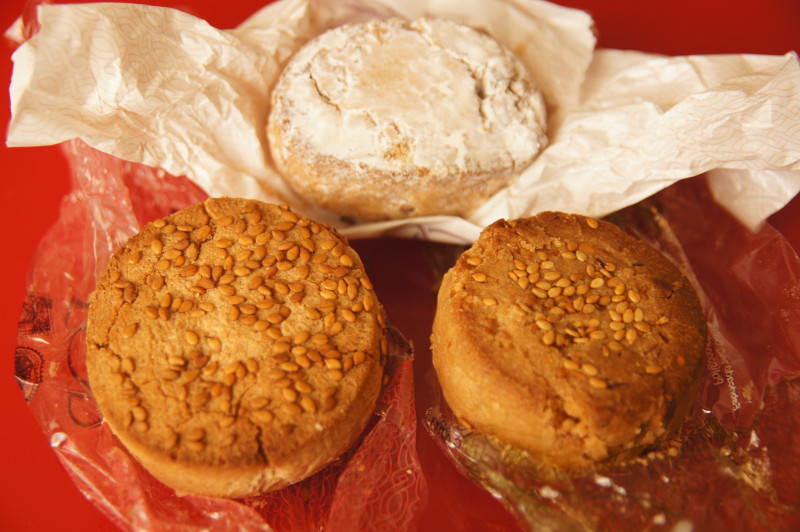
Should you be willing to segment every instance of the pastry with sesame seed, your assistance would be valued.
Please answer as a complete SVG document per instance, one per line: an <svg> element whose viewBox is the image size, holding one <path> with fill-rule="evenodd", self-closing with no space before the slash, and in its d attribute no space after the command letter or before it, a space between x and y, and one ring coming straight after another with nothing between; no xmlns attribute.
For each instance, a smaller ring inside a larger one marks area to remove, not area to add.
<svg viewBox="0 0 800 532"><path fill-rule="evenodd" d="M347 24L327 31L305 45L288 63L272 92L267 132L271 157L286 182L306 200L345 216L368 220L394 219L430 215L468 215L530 164L547 142L545 101L524 63L511 51L485 32L449 20L430 17L409 21L394 18Z"/></svg>
<svg viewBox="0 0 800 532"><path fill-rule="evenodd" d="M384 313L358 255L333 228L297 214L286 207L242 199L213 198L148 224L113 255L89 301L86 362L91 389L106 423L131 454L157 478L180 493L237 498L275 490L304 479L336 459L352 445L373 414L381 385L386 349Z"/></svg>
<svg viewBox="0 0 800 532"><path fill-rule="evenodd" d="M689 280L662 253L607 222L565 213L545 212L533 217L493 223L445 275L439 293L432 338L433 362L445 400L459 418L470 426L524 450L541 464L574 473L632 458L666 440L683 421L699 384L706 344L707 326L699 299Z"/></svg>

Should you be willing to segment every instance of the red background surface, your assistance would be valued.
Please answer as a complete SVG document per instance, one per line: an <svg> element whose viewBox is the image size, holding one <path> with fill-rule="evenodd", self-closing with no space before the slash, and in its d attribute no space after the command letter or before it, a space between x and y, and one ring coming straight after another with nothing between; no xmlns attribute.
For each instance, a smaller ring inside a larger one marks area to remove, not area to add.
<svg viewBox="0 0 800 532"><path fill-rule="evenodd" d="M76 490L30 412L14 380L13 365L17 323L25 292L25 278L37 243L57 217L60 202L68 187L67 165L57 147L0 149L1 182L0 199L5 226L1 281L3 285L0 324L0 402L3 406L4 429L0 441L0 530L115 530L114 526ZM800 3L796 0L674 0L655 4L638 0L562 0L557 3L589 10L596 22L600 47L631 49L673 55L725 53L781 54L800 49ZM422 517L421 530L511 530L512 521L496 501L461 477L437 452L427 434L420 432L418 443L430 489L430 502ZM205 19L220 28L234 27L265 2L256 0L221 2L217 0L150 1L150 3L179 8ZM402 330L412 330L420 361L429 358L426 327L431 316L413 311L413 301L398 301L392 318ZM795 249L800 249L800 199L795 198L789 205L769 220L787 237ZM0 7L0 27L6 29L23 10L25 0L2 0ZM2 45L0 78L7 88L11 73L11 45ZM2 121L6 125L10 113L7 90L2 91Z"/></svg>

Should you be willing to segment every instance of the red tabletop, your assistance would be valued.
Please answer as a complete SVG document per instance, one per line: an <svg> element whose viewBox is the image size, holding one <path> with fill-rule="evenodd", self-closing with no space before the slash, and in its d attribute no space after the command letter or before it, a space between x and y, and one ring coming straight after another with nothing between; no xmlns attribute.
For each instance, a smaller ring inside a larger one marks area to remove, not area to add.
<svg viewBox="0 0 800 532"><path fill-rule="evenodd" d="M25 280L34 250L42 235L57 218L60 201L68 189L67 166L58 147L0 149L2 180L0 187L6 241L2 271L3 296L0 342L4 362L0 376L0 389L5 419L0 456L2 480L0 495L0 530L115 530L114 526L77 490L56 457L24 401L15 382L13 365L17 324L25 292ZM588 10L596 22L600 47L630 49L674 55L724 53L783 54L800 48L800 3L795 0L677 0L655 3L636 0L559 0L561 4ZM439 453L429 436L420 430L418 445L430 491L429 502L422 516L421 530L514 530L513 521L496 501L461 476ZM263 4L265 0L238 0L232 3L215 0L165 0L149 2L179 8L206 19L218 28L234 27ZM796 250L800 250L800 199L796 199L769 220L784 234ZM406 306L388 311L400 329L424 331L428 315L413 312ZM24 9L25 0L3 0L0 6L0 25L6 29ZM422 332L414 337L418 359L424 364L429 358L427 335ZM5 46L1 77L7 87L11 72L11 45ZM3 91L3 117L6 123L9 115L8 91Z"/></svg>

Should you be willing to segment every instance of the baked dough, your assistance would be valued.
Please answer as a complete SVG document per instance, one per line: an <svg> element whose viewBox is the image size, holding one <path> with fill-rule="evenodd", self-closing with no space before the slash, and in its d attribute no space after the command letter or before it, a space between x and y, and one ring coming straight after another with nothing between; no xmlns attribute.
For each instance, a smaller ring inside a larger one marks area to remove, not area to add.
<svg viewBox="0 0 800 532"><path fill-rule="evenodd" d="M667 438L683 420L692 401L700 375L706 344L706 324L699 300L689 281L659 252L611 224L575 215L547 212L534 217L493 223L445 276L439 294L432 339L433 361L445 398L455 414L471 426L527 451L538 462L566 471L581 471L636 455Z"/></svg>
<svg viewBox="0 0 800 532"><path fill-rule="evenodd" d="M325 32L295 53L273 90L267 132L273 161L289 185L308 200L343 215L369 220L441 214L467 215L533 160L546 142L544 102L525 66L513 53L486 34L446 19L427 18L410 22L398 19L378 20L342 26Z"/></svg>
<svg viewBox="0 0 800 532"><path fill-rule="evenodd" d="M327 465L350 447L371 418L380 389L386 344L382 309L356 252L332 229L279 206L239 199L211 199L148 224L114 255L90 299L87 329L87 366L91 389L109 427L136 459L157 478L180 493L227 497L251 496L298 482Z"/></svg>

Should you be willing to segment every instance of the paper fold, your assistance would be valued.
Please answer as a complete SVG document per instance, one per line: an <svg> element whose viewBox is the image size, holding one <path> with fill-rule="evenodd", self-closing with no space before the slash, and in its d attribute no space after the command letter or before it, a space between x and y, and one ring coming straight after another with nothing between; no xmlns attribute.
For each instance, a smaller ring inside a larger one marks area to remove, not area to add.
<svg viewBox="0 0 800 532"><path fill-rule="evenodd" d="M755 227L800 191L800 69L796 53L776 56L743 55L664 57L618 50L595 50L592 20L586 13L535 0L432 1L366 0L343 3L321 0L281 0L257 12L235 30L218 30L199 18L171 9L129 4L40 5L40 32L16 49L11 87L12 116L7 139L9 147L53 144L77 138L104 152L191 178L210 195L242 196L289 203L313 217L331 222L353 238L390 233L447 242L470 242L484 226L498 219L528 215L544 210L561 210L599 217L637 202L678 180L711 171L716 198L748 226ZM516 52L532 71L546 97L550 111L550 144L527 170L468 218L438 217L381 223L353 224L303 201L285 185L269 159L264 128L269 111L269 93L285 62L307 40L333 26L362 18L423 15L448 16L485 30Z"/></svg>

